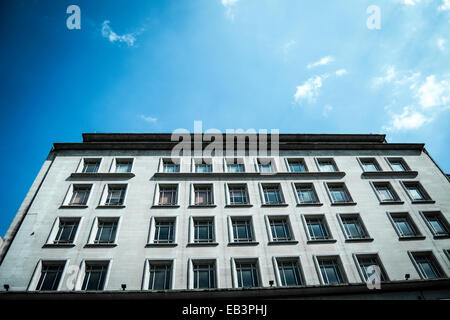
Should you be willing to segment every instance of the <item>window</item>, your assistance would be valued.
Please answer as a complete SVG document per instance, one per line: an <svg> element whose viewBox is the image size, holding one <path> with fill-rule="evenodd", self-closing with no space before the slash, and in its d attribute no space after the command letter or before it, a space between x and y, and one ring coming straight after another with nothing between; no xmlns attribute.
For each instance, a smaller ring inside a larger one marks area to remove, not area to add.
<svg viewBox="0 0 450 320"><path fill-rule="evenodd" d="M297 193L299 204L315 204L319 203L313 184L296 184L295 187Z"/></svg>
<svg viewBox="0 0 450 320"><path fill-rule="evenodd" d="M87 203L91 189L92 185L75 185L73 186L72 195L70 199L69 204L69 205L74 206L85 206Z"/></svg>
<svg viewBox="0 0 450 320"><path fill-rule="evenodd" d="M212 243L215 241L214 228L214 222L213 218L195 218L194 220L193 218L194 230L194 243Z"/></svg>
<svg viewBox="0 0 450 320"><path fill-rule="evenodd" d="M389 164L393 171L408 171L410 170L406 163L403 159L399 158L388 158L387 160Z"/></svg>
<svg viewBox="0 0 450 320"><path fill-rule="evenodd" d="M251 218L232 218L232 222L233 238L234 242L252 242L254 241L253 236L251 220Z"/></svg>
<svg viewBox="0 0 450 320"><path fill-rule="evenodd" d="M124 204L126 189L126 185L107 185L107 196L105 201L105 205L108 206L121 206Z"/></svg>
<svg viewBox="0 0 450 320"><path fill-rule="evenodd" d="M257 160L258 168L260 173L271 173L275 172L275 170L272 164L272 159L259 159Z"/></svg>
<svg viewBox="0 0 450 320"><path fill-rule="evenodd" d="M249 204L249 201L247 191L247 187L244 185L228 185L229 193L229 201L230 205L236 205Z"/></svg>
<svg viewBox="0 0 450 320"><path fill-rule="evenodd" d="M396 230L400 238L416 237L420 236L420 234L417 229L415 225L407 213L396 213L390 215L393 222Z"/></svg>
<svg viewBox="0 0 450 320"><path fill-rule="evenodd" d="M98 172L101 160L99 159L84 159L82 173L96 173Z"/></svg>
<svg viewBox="0 0 450 320"><path fill-rule="evenodd" d="M317 161L319 168L321 172L338 172L337 167L335 163L332 159L318 159Z"/></svg>
<svg viewBox="0 0 450 320"><path fill-rule="evenodd" d="M245 164L234 163L236 164L227 164L227 172L232 173L241 173L245 172L244 165Z"/></svg>
<svg viewBox="0 0 450 320"><path fill-rule="evenodd" d="M162 162L163 172L166 173L176 173L180 172L180 166L179 162L177 163L176 163L169 159L163 159Z"/></svg>
<svg viewBox="0 0 450 320"><path fill-rule="evenodd" d="M154 243L160 244L163 243L167 244L174 243L175 221L173 220L155 220L155 224Z"/></svg>
<svg viewBox="0 0 450 320"><path fill-rule="evenodd" d="M281 286L299 286L303 285L303 283L300 271L299 264L297 260L277 260L278 269L281 283Z"/></svg>
<svg viewBox="0 0 450 320"><path fill-rule="evenodd" d="M264 204L268 205L275 204L283 204L284 202L281 190L281 186L278 184L273 184L269 185L262 185L262 189L264 197Z"/></svg>
<svg viewBox="0 0 450 320"><path fill-rule="evenodd" d="M345 233L346 238L349 239L364 239L369 238L364 226L359 215L341 215L340 217Z"/></svg>
<svg viewBox="0 0 450 320"><path fill-rule="evenodd" d="M430 201L431 199L427 193L419 182L409 181L403 181L402 184L403 185L412 201Z"/></svg>
<svg viewBox="0 0 450 320"><path fill-rule="evenodd" d="M78 227L80 219L59 219L59 226L58 231L53 242L55 243L53 244L68 244L73 243Z"/></svg>
<svg viewBox="0 0 450 320"><path fill-rule="evenodd" d="M289 223L287 218L279 217L281 218L275 217L271 217L269 218L270 230L271 228L272 241L276 242L279 241L288 241L292 240L290 228Z"/></svg>
<svg viewBox="0 0 450 320"><path fill-rule="evenodd" d="M353 202L351 198L345 185L343 184L327 184L327 185L331 199L333 204L340 204L351 203Z"/></svg>
<svg viewBox="0 0 450 320"><path fill-rule="evenodd" d="M158 205L167 206L176 205L177 203L177 186L175 185L159 185L159 200Z"/></svg>
<svg viewBox="0 0 450 320"><path fill-rule="evenodd" d="M324 240L331 239L331 237L324 216L305 216L305 220L307 227L310 240Z"/></svg>
<svg viewBox="0 0 450 320"><path fill-rule="evenodd" d="M377 183L373 183L373 185L375 189L380 202L388 202L386 203L393 202L399 202L400 200L397 194L389 182L375 182Z"/></svg>
<svg viewBox="0 0 450 320"><path fill-rule="evenodd" d="M206 159L204 160L194 160L195 170L196 173L210 173L213 171L212 168L212 164L211 159ZM200 162L197 162L198 161Z"/></svg>
<svg viewBox="0 0 450 320"><path fill-rule="evenodd" d="M324 284L340 284L345 282L341 268L340 263L337 258L333 257L318 257L317 260L319 267L322 280Z"/></svg>
<svg viewBox="0 0 450 320"><path fill-rule="evenodd" d="M210 185L194 185L194 205L212 205L213 203L213 199L212 186Z"/></svg>
<svg viewBox="0 0 450 320"><path fill-rule="evenodd" d="M376 160L372 158L367 158L363 159L360 159L361 164L363 168L364 172L375 172L380 171L380 168Z"/></svg>
<svg viewBox="0 0 450 320"><path fill-rule="evenodd" d="M428 279L441 278L444 274L441 269L434 256L431 252L419 252L417 253L411 253L412 258L416 265L419 270L419 273L422 279Z"/></svg>
<svg viewBox="0 0 450 320"><path fill-rule="evenodd" d="M132 168L133 160L134 159L116 159L115 164L115 172L118 173L130 173Z"/></svg>
<svg viewBox="0 0 450 320"><path fill-rule="evenodd" d="M97 232L94 241L95 244L113 244L115 241L117 229L118 221L118 219L114 219L107 218L109 219L98 219L97 228Z"/></svg>
<svg viewBox="0 0 450 320"><path fill-rule="evenodd" d="M444 237L450 235L449 231L449 227L448 223L445 218L441 212L422 212L422 214L429 228L433 234L433 235L438 237L440 236Z"/></svg>
<svg viewBox="0 0 450 320"><path fill-rule="evenodd" d="M41 271L40 277L36 287L36 291L55 291L58 289L62 274L65 266L65 262L42 262Z"/></svg>
<svg viewBox="0 0 450 320"><path fill-rule="evenodd" d="M305 163L303 159L287 159L289 170L291 172L297 173L302 172L306 172L308 171Z"/></svg>
<svg viewBox="0 0 450 320"><path fill-rule="evenodd" d="M148 289L151 290L165 290L170 289L171 283L172 263L164 262L166 263L154 263L150 262L150 273Z"/></svg>
<svg viewBox="0 0 450 320"><path fill-rule="evenodd" d="M259 277L258 270L256 262L243 262L235 261L236 268L237 282L239 288L248 287L259 287Z"/></svg>
<svg viewBox="0 0 450 320"><path fill-rule="evenodd" d="M373 265L379 268L380 273L377 278L381 281L386 281L387 277L381 264L377 255L359 255L361 256L356 256L357 261L359 265L363 279L364 281L368 281L369 277L374 273Z"/></svg>
<svg viewBox="0 0 450 320"><path fill-rule="evenodd" d="M193 281L194 279L193 288L196 289L201 289L216 288L215 264L215 263L204 262L198 261L193 261Z"/></svg>
<svg viewBox="0 0 450 320"><path fill-rule="evenodd" d="M82 286L82 290L93 290L97 291L105 289L104 288L106 277L108 267L108 263L90 262L86 262L85 267L85 274Z"/></svg>

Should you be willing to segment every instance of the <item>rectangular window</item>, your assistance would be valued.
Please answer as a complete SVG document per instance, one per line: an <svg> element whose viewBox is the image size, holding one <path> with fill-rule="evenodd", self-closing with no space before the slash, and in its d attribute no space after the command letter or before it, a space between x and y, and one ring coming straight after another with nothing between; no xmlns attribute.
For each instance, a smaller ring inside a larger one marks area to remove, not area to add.
<svg viewBox="0 0 450 320"><path fill-rule="evenodd" d="M359 216L344 216L346 217L341 216L341 220L346 234L347 239L364 239L368 237L362 224L361 220Z"/></svg>
<svg viewBox="0 0 450 320"><path fill-rule="evenodd" d="M41 273L36 289L38 291L57 291L61 278L63 270L64 270L65 262L42 262Z"/></svg>
<svg viewBox="0 0 450 320"><path fill-rule="evenodd" d="M402 183L404 186L412 201L416 201L431 200L431 199L426 192L422 186L419 182L404 181Z"/></svg>
<svg viewBox="0 0 450 320"><path fill-rule="evenodd" d="M307 168L305 163L303 159L288 159L288 161L289 171L292 172L296 173L303 172L307 172Z"/></svg>
<svg viewBox="0 0 450 320"><path fill-rule="evenodd" d="M227 164L227 172L232 173L243 173L244 171L244 165L242 164L237 163L235 164Z"/></svg>
<svg viewBox="0 0 450 320"><path fill-rule="evenodd" d="M371 276L375 271L374 266L379 268L380 271L379 278L382 281L386 281L386 276L379 260L378 256L369 256L363 255L365 256L357 256L357 260L359 264L363 277L365 281L368 281L370 275Z"/></svg>
<svg viewBox="0 0 450 320"><path fill-rule="evenodd" d="M110 206L114 206L123 205L124 203L126 190L126 186L116 186L108 185L107 187L108 191L105 203L105 205Z"/></svg>
<svg viewBox="0 0 450 320"><path fill-rule="evenodd" d="M441 212L424 212L422 213L428 225L434 236L448 236L450 235L449 231L449 227L448 223L445 218L442 214Z"/></svg>
<svg viewBox="0 0 450 320"><path fill-rule="evenodd" d="M284 202L282 196L281 192L280 185L262 185L263 192L264 196L264 203L267 204L281 204Z"/></svg>
<svg viewBox="0 0 450 320"><path fill-rule="evenodd" d="M177 186L166 186L160 185L159 188L159 205L176 205L177 203Z"/></svg>
<svg viewBox="0 0 450 320"><path fill-rule="evenodd" d="M364 172L375 172L380 171L380 168L376 160L371 158L372 159L360 159L361 164L363 168Z"/></svg>
<svg viewBox="0 0 450 320"><path fill-rule="evenodd" d="M212 189L212 187L208 185L194 185L194 205L209 205L213 204Z"/></svg>
<svg viewBox="0 0 450 320"><path fill-rule="evenodd" d="M82 290L88 290L88 291L92 290L96 291L103 290L106 278L106 275L108 267L108 263L92 263L86 262L85 271L85 275L84 280L82 286Z"/></svg>
<svg viewBox="0 0 450 320"><path fill-rule="evenodd" d="M85 173L97 173L99 169L101 159L84 159L83 167L82 172Z"/></svg>
<svg viewBox="0 0 450 320"><path fill-rule="evenodd" d="M430 279L441 278L443 275L442 271L434 257L431 252L427 253L412 253L412 256L420 272L422 279Z"/></svg>
<svg viewBox="0 0 450 320"><path fill-rule="evenodd" d="M130 173L132 168L133 160L131 159L116 159L116 163L115 172L118 173Z"/></svg>
<svg viewBox="0 0 450 320"><path fill-rule="evenodd" d="M75 206L79 205L82 206L86 205L88 200L92 185L81 185L75 186L74 184L73 189L72 196L70 200L69 205Z"/></svg>
<svg viewBox="0 0 450 320"><path fill-rule="evenodd" d="M99 219L98 221L97 230L96 236L94 242L96 244L111 244L115 242L115 239L117 230L118 220L103 219Z"/></svg>
<svg viewBox="0 0 450 320"><path fill-rule="evenodd" d="M250 263L252 262L246 263L236 262L236 271L237 275L238 285L239 288L248 287L257 287L259 286L259 282L258 269L256 263Z"/></svg>
<svg viewBox="0 0 450 320"><path fill-rule="evenodd" d="M290 260L282 261L284 260L280 261L277 261L279 272L282 287L283 286L299 286L303 285L303 283L298 262L294 260L288 261Z"/></svg>
<svg viewBox="0 0 450 320"><path fill-rule="evenodd" d="M311 204L318 203L318 201L314 188L312 184L296 184L296 189L298 197L300 204Z"/></svg>
<svg viewBox="0 0 450 320"><path fill-rule="evenodd" d="M54 240L55 245L56 244L66 244L73 243L77 230L79 223L79 219L75 220L71 220L61 219L59 221L59 226L57 234Z"/></svg>
<svg viewBox="0 0 450 320"><path fill-rule="evenodd" d="M374 184L375 187L378 194L379 198L381 202L388 202L395 201L397 200L393 193L392 189L389 184L383 183L385 184Z"/></svg>
<svg viewBox="0 0 450 320"><path fill-rule="evenodd" d="M275 241L287 241L292 240L289 224L287 218L269 218L270 228L271 228L272 240Z"/></svg>
<svg viewBox="0 0 450 320"><path fill-rule="evenodd" d="M333 160L329 159L318 159L317 162L319 166L320 171L323 172L334 172L338 171L336 166Z"/></svg>
<svg viewBox="0 0 450 320"><path fill-rule="evenodd" d="M393 158L389 158L388 161L393 171L409 171L409 168L406 163L403 159Z"/></svg>
<svg viewBox="0 0 450 320"><path fill-rule="evenodd" d="M194 289L203 289L216 288L215 273L215 263L193 262L193 271Z"/></svg>
<svg viewBox="0 0 450 320"><path fill-rule="evenodd" d="M330 235L329 234L328 229L324 220L324 217L305 217L310 239L313 240L323 240L330 239Z"/></svg>
<svg viewBox="0 0 450 320"><path fill-rule="evenodd" d="M245 186L230 186L228 187L229 191L229 195L230 203L231 205L248 204L248 199L247 190Z"/></svg>
<svg viewBox="0 0 450 320"><path fill-rule="evenodd" d="M195 219L193 220L194 224L194 242L197 243L211 243L215 241L214 230L214 224L213 219Z"/></svg>
<svg viewBox="0 0 450 320"><path fill-rule="evenodd" d="M272 164L272 160L270 159L257 159L259 171L261 173L272 173L275 171Z"/></svg>
<svg viewBox="0 0 450 320"><path fill-rule="evenodd" d="M392 214L391 216L397 231L400 237L414 237L419 235L414 224L413 223L410 218L409 215L405 214Z"/></svg>
<svg viewBox="0 0 450 320"><path fill-rule="evenodd" d="M154 243L174 243L174 232L175 222L173 221L155 221L155 228Z"/></svg>
<svg viewBox="0 0 450 320"><path fill-rule="evenodd" d="M212 171L212 165L210 164L200 163L196 163L195 166L195 172L198 173L211 173Z"/></svg>
<svg viewBox="0 0 450 320"><path fill-rule="evenodd" d="M324 284L339 284L344 283L344 279L342 273L338 260L335 258L317 258L321 274Z"/></svg>
<svg viewBox="0 0 450 320"><path fill-rule="evenodd" d="M232 223L234 242L251 242L253 241L253 237L251 221L250 219L234 219L233 218Z"/></svg>
<svg viewBox="0 0 450 320"><path fill-rule="evenodd" d="M352 202L352 201L344 184L328 184L328 189L333 203L347 203Z"/></svg>
<svg viewBox="0 0 450 320"><path fill-rule="evenodd" d="M180 172L180 167L179 163L175 163L168 159L163 159L163 172L166 173L176 173Z"/></svg>
<svg viewBox="0 0 450 320"><path fill-rule="evenodd" d="M171 263L159 264L161 263L154 264L150 263L150 272L149 287L148 285L149 290L165 290L170 289L172 264Z"/></svg>

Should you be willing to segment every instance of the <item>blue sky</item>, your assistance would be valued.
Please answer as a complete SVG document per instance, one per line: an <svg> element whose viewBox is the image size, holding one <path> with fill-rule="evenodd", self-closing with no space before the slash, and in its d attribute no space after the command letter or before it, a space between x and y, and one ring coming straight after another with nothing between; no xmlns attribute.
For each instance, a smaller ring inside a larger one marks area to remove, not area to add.
<svg viewBox="0 0 450 320"><path fill-rule="evenodd" d="M449 128L450 110L450 0L332 0L310 1L288 0L85 0L2 0L0 4L0 30L3 44L0 53L0 83L1 141L3 149L0 194L2 209L0 216L0 235L4 235L51 147L53 142L79 142L82 132L171 132L179 127L193 130L193 120L203 120L203 129L280 129L280 133L386 133L389 142L424 142L434 158L445 171L450 172ZM81 8L81 30L68 30L66 8L74 3ZM380 10L381 29L369 29L366 24L368 18L367 7L377 5Z"/></svg>

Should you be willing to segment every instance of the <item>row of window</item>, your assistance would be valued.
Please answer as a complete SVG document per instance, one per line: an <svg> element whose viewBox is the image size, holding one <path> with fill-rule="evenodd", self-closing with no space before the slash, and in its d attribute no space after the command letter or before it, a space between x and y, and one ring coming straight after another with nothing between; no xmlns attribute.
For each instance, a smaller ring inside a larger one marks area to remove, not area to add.
<svg viewBox="0 0 450 320"><path fill-rule="evenodd" d="M173 288L174 276L173 278L174 264L172 260L146 260L142 290L168 290ZM218 274L217 261L213 259L191 259L188 264L189 275L188 289L207 289L218 288ZM67 261L40 261L30 286L30 290L45 291L61 290L61 281ZM75 290L104 290L111 261L84 261L77 279ZM274 257L275 275L278 285L283 287L294 286L304 286L306 283L299 257ZM258 259L244 259L232 258L232 275L234 284L236 288L253 287L261 287L262 285ZM318 277L323 285L343 284L348 282L340 257L336 255L330 256L314 256L313 259L318 271ZM367 282L369 278L373 279L374 272L377 279L381 281L389 281L388 275L377 254L355 254L354 259L362 280ZM422 279L432 279L446 277L445 273L431 251L423 252L408 252ZM450 250L446 250L447 257Z"/></svg>
<svg viewBox="0 0 450 320"><path fill-rule="evenodd" d="M191 172L200 173L209 173L214 172L213 162L218 158L193 158L191 164ZM230 173L242 173L246 172L245 161L241 158L223 158L224 171ZM180 172L182 158L161 158L159 172L170 173L176 173ZM110 172L121 173L130 173L132 170L133 162L133 158L115 158L110 168ZM285 158L285 165L289 172L297 173L304 172L310 172L304 158ZM101 162L101 158L84 158L78 168L76 172L87 173L98 173ZM274 158L257 158L255 165L257 172L264 173L272 173L279 172L275 162ZM315 158L317 169L321 172L338 172L339 170L337 165L333 158ZM358 162L365 172L370 172L383 171L378 161L374 158L358 158ZM405 171L411 171L403 158L385 158L391 170L396 172Z"/></svg>
<svg viewBox="0 0 450 320"><path fill-rule="evenodd" d="M148 245L155 244L176 244L176 217L152 217ZM190 217L189 244L216 244L215 217ZM95 218L93 228L87 244L115 244L119 226L120 218L108 217ZM228 220L228 229L230 233L230 244L245 243L252 243L257 244L251 216L230 216ZM47 241L47 245L73 244L82 218L58 218ZM309 242L320 241L335 242L324 214L308 214L301 216ZM294 238L289 216L265 216L265 222L268 230L269 240L272 243L296 242ZM359 214L337 214L338 220L344 233L346 240L373 241ZM389 213L388 216L400 239L421 239L425 238L408 213ZM435 238L441 238L450 236L448 223L441 212L420 212L423 218Z"/></svg>
<svg viewBox="0 0 450 320"><path fill-rule="evenodd" d="M179 184L173 184L157 183L155 191L154 206L178 206ZM287 205L282 188L281 183L258 183L262 204L266 206L273 205ZM190 192L190 206L214 206L214 184L192 184ZM127 184L107 184L100 201L100 206L124 206L127 189ZM298 205L322 205L313 183L291 183ZM251 205L247 184L237 183L227 183L225 186L227 198L227 205L234 206ZM325 182L324 186L332 205L355 204L344 182ZM93 184L72 184L62 206L86 206ZM381 204L390 204L403 203L390 182L369 182ZM419 181L399 181L413 203L434 202Z"/></svg>

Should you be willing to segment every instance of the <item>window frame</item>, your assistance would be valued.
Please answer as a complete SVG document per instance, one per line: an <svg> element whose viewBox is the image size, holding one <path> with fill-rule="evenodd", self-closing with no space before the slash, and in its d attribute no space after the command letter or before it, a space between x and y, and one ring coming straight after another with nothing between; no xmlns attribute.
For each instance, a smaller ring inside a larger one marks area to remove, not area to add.
<svg viewBox="0 0 450 320"><path fill-rule="evenodd" d="M286 157L284 158L286 169L287 167L287 172L294 173L308 173L309 171L309 169L306 163L306 161L304 157ZM291 160L293 162L301 163L304 166L305 170L305 171L296 172L291 170L291 166L290 164Z"/></svg>
<svg viewBox="0 0 450 320"><path fill-rule="evenodd" d="M129 188L128 183L105 183L103 189L102 196L101 194L100 202L98 207L103 208L123 208L126 206L126 202L128 194L128 190ZM124 193L123 200L121 204L106 204L107 198L108 200L109 192L111 187L119 187L123 188L124 186Z"/></svg>
<svg viewBox="0 0 450 320"><path fill-rule="evenodd" d="M215 207L215 192L214 183L191 183L190 186L190 207ZM199 203L198 205L195 201L196 199L195 193L196 195L196 187L209 187L210 189L210 199L211 197L210 203L203 204Z"/></svg>
<svg viewBox="0 0 450 320"><path fill-rule="evenodd" d="M217 258L191 258L189 259L188 260L188 289L195 290L211 290L215 289L220 288L219 284L219 280L220 278L218 274L218 263ZM213 287L205 288L195 288L195 265L207 265L205 264L213 265L213 273L214 285Z"/></svg>
<svg viewBox="0 0 450 320"><path fill-rule="evenodd" d="M178 244L178 234L177 223L178 217L176 216L152 216L150 220L149 233L148 235L146 247L159 246L177 246ZM173 237L173 241L171 242L155 242L156 224L159 222L165 222L163 221L173 222L173 231L172 229Z"/></svg>
<svg viewBox="0 0 450 320"><path fill-rule="evenodd" d="M334 158L326 157L315 157L314 159L318 172L325 173L333 173L340 172L340 170ZM320 167L321 162L330 162L334 168L334 171L325 171L321 170L321 165Z"/></svg>
<svg viewBox="0 0 450 320"><path fill-rule="evenodd" d="M408 254L417 272L422 280L436 279L440 279L448 277L445 271L446 270L444 270L436 257L436 256L432 250L408 250ZM433 266L439 274L438 277L434 278L428 278L422 269L417 261L418 256L425 256L429 259L430 259L433 264Z"/></svg>
<svg viewBox="0 0 450 320"><path fill-rule="evenodd" d="M407 172L412 171L411 169L403 157L385 157L385 159L388 165L392 172ZM392 165L392 162L400 162L403 167L406 170L401 171L395 170L394 169Z"/></svg>
<svg viewBox="0 0 450 320"><path fill-rule="evenodd" d="M135 158L133 157L114 157L111 163L110 169L109 171L110 173L121 174L128 174L133 173L134 164L135 162ZM117 167L118 163L123 162L127 161L131 162L130 170L126 172L117 172Z"/></svg>
<svg viewBox="0 0 450 320"><path fill-rule="evenodd" d="M111 259L84 259L83 261L82 259L80 270L79 270L76 282L75 289L77 291L90 292L94 292L105 291L105 288L107 288L109 280L110 272L113 260ZM106 271L102 290L90 290L82 289L84 282L84 281L86 274L86 268L88 264L95 265L106 265Z"/></svg>
<svg viewBox="0 0 450 320"><path fill-rule="evenodd" d="M241 216L228 216L228 227L229 241L229 245L254 245L259 243L256 240L255 228L253 220L253 216L249 215L245 215ZM232 224L236 221L248 221L251 235L250 241L236 241L234 231L234 224Z"/></svg>
<svg viewBox="0 0 450 320"><path fill-rule="evenodd" d="M194 157L192 158L191 167L191 171L192 173L201 174L211 174L216 172L216 171L214 167L214 162L213 158L205 157ZM209 172L197 172L197 165L209 165L211 169Z"/></svg>
<svg viewBox="0 0 450 320"><path fill-rule="evenodd" d="M322 206L323 204L320 200L315 186L313 182L292 182L292 186L297 204L297 206ZM299 197L298 192L298 187L302 186L311 188L317 202L313 202L309 203L309 202L302 203Z"/></svg>
<svg viewBox="0 0 450 320"><path fill-rule="evenodd" d="M351 195L351 194L345 182L324 182L324 185L328 195L330 201L332 206L356 205L356 203ZM333 187L335 186L342 187L348 199L348 201L342 202L337 202L333 199L332 194L329 186Z"/></svg>
<svg viewBox="0 0 450 320"><path fill-rule="evenodd" d="M330 227L326 218L326 216L327 215L318 213L319 214L302 214L301 217L306 235L307 237L307 243L334 243L337 241L334 237ZM320 219L322 225L325 229L326 234L327 232L327 238L321 239L314 239L311 235L309 231L308 223L308 219Z"/></svg>
<svg viewBox="0 0 450 320"><path fill-rule="evenodd" d="M450 225L449 223L442 212L443 211L437 210L425 210L423 211L419 211L419 213L423 219L429 230L435 239L441 239L450 238ZM432 215L436 216L447 232L446 234L439 234L435 232L434 228L429 221L428 217L426 217L430 215Z"/></svg>
<svg viewBox="0 0 450 320"><path fill-rule="evenodd" d="M261 174L264 175L273 175L279 172L278 167L276 163L276 159L273 157L257 157L256 156L255 161L256 172ZM264 165L264 162L267 162L265 161L270 162L272 171L268 172L262 172L260 169L260 165ZM259 162L263 159L263 163Z"/></svg>
<svg viewBox="0 0 450 320"><path fill-rule="evenodd" d="M347 242L369 242L374 240L370 235L360 214L358 213L338 213L337 215L337 219L339 223L345 238L346 243ZM364 233L365 236L362 238L354 238L350 237L345 226L344 220L348 218L355 218L358 220L360 227Z"/></svg>
<svg viewBox="0 0 450 320"><path fill-rule="evenodd" d="M313 258L316 269L321 285L326 285L324 286L333 285L337 285L348 284L349 282L346 271L342 262L340 255L313 255ZM337 284L326 283L322 275L322 270L320 267L320 260L332 260L338 266L341 278L342 278L342 282L341 282Z"/></svg>
<svg viewBox="0 0 450 320"><path fill-rule="evenodd" d="M89 234L87 243L86 243L85 247L114 247L118 245L118 238L120 230L121 222L121 217L119 216L95 216L91 228L91 230ZM116 229L114 237L114 241L109 243L97 243L96 240L99 224L101 221L112 222L116 222Z"/></svg>
<svg viewBox="0 0 450 320"><path fill-rule="evenodd" d="M145 260L144 271L144 275L143 277L141 290L150 291L150 292L154 291L167 290L172 290L174 286L174 275L175 265L176 259L170 259L164 258L160 259L151 257L153 258L146 258ZM166 265L164 266L170 265L169 276L170 274L169 288L165 289L150 289L149 286L150 286L151 272L152 265Z"/></svg>
<svg viewBox="0 0 450 320"><path fill-rule="evenodd" d="M46 292L54 292L61 291L67 267L70 263L70 259L63 260L61 259L39 259L34 269L33 273L26 290L28 291L41 292L39 291ZM42 273L42 269L45 264L62 264L64 265L62 269L60 278L59 279L57 288L54 290L38 290L37 286L38 286Z"/></svg>
<svg viewBox="0 0 450 320"><path fill-rule="evenodd" d="M258 183L258 186L260 193L261 198L262 206L285 206L289 205L286 202L282 188L282 187L281 183L275 182L271 182L269 183ZM269 203L266 201L265 192L264 188L266 187L271 188L278 189L280 200L280 202Z"/></svg>
<svg viewBox="0 0 450 320"><path fill-rule="evenodd" d="M245 163L245 159L240 157L225 157L224 160L224 172L228 173L239 174L246 173L247 171L246 165ZM232 161L231 165L238 164L243 166L243 172L230 172L228 166L230 161Z"/></svg>
<svg viewBox="0 0 450 320"><path fill-rule="evenodd" d="M61 208L87 208L89 205L93 191L94 187L94 183L72 183L71 185L70 183L68 190L67 190L62 203ZM71 200L72 200L74 194L75 188L79 188L77 187L90 187L88 197L87 195L86 203L81 205L75 204L71 204Z"/></svg>
<svg viewBox="0 0 450 320"><path fill-rule="evenodd" d="M378 252L374 252L376 253L355 253L352 255L356 265L360 277L363 283L367 283L367 279L365 279L364 272L361 266L359 258L373 258L378 261L377 262L378 267L379 267L383 277L385 278L380 281L382 282L386 282L390 281L389 275L388 274L380 257Z"/></svg>
<svg viewBox="0 0 450 320"><path fill-rule="evenodd" d="M46 244L45 242L44 247L72 247L76 245L78 239L79 231L81 227L83 219L83 217L79 216L71 216L67 217L63 216L57 216L54 221L48 237L47 236ZM58 235L61 222L65 222L63 221L77 221L78 225L74 235L73 241L69 243L70 242L64 243L55 243L56 239L57 234Z"/></svg>
<svg viewBox="0 0 450 320"><path fill-rule="evenodd" d="M275 277L277 285L278 286L283 288L298 287L303 287L307 286L307 284L302 265L300 256L274 256L273 258L272 256L272 261L275 273ZM282 284L282 279L281 274L279 268L279 263L281 262L295 262L297 265L299 275L301 284L293 286L285 285Z"/></svg>
<svg viewBox="0 0 450 320"><path fill-rule="evenodd" d="M363 172L365 173L382 172L383 172L383 170L380 165L378 161L375 157L357 157L358 162L361 167ZM365 169L364 162L368 162L366 161L371 161L377 169L376 171L369 171Z"/></svg>
<svg viewBox="0 0 450 320"><path fill-rule="evenodd" d="M293 230L289 215L265 215L264 218L266 226L267 233L269 241L269 244L277 244L294 243L298 243L293 232ZM272 219L281 220L281 219L285 220L285 224L288 230L289 235L290 235L289 239L278 240L274 239L272 232L272 226L271 221Z"/></svg>
<svg viewBox="0 0 450 320"><path fill-rule="evenodd" d="M217 229L215 216L190 216L189 219L189 240L188 245L191 246L209 246L218 245L217 240ZM207 221L212 223L212 236L211 241L205 242L196 242L195 235L195 225L196 221Z"/></svg>
<svg viewBox="0 0 450 320"><path fill-rule="evenodd" d="M400 211L402 212L387 212L388 217L400 241L401 240L421 240L425 239L425 237L422 233L417 224L414 220L410 213L405 211ZM415 231L416 235L415 235L409 236L411 235L406 236L402 235L401 231L399 230L395 221L395 217L402 217L407 219L410 226Z"/></svg>
<svg viewBox="0 0 450 320"><path fill-rule="evenodd" d="M411 201L411 203L415 204L426 203L433 203L435 202L428 193L423 186L420 181L415 180L413 181L405 181L401 180L403 181L399 181L404 190L408 197ZM423 199L414 199L411 195L408 189L408 185L414 185L416 189L420 192L423 197Z"/></svg>
<svg viewBox="0 0 450 320"><path fill-rule="evenodd" d="M103 157L82 157L79 162L78 166L76 170L76 173L91 174L101 173L101 169L103 161ZM86 172L84 171L85 163L90 161L95 162L93 161L98 161L98 165L97 170L96 172Z"/></svg>
<svg viewBox="0 0 450 320"><path fill-rule="evenodd" d="M401 199L397 192L390 181L369 181L370 184L380 204L402 204L404 203ZM379 193L378 187L379 187L382 186L386 187L389 191L393 198L393 200L382 200L382 199Z"/></svg>
<svg viewBox="0 0 450 320"><path fill-rule="evenodd" d="M263 276L261 273L260 263L259 258L249 258L251 257L245 258L234 258L233 256L232 261L232 269L233 287L236 288L262 288L263 286ZM239 286L238 271L238 264L254 264L255 270L256 270L257 280L258 281L257 286L247 287L242 286L242 287Z"/></svg>
<svg viewBox="0 0 450 320"><path fill-rule="evenodd" d="M175 157L171 158L167 157L161 157L159 161L158 170L159 173L169 174L174 173L181 173L182 171L182 158L180 157ZM176 165L178 165L178 171L174 172L167 172L163 170L165 169L164 165L169 162L171 162L171 164Z"/></svg>
<svg viewBox="0 0 450 320"><path fill-rule="evenodd" d="M252 206L250 196L249 188L247 183L225 183L226 201L226 207L250 207ZM240 188L245 190L247 201L246 203L231 203L231 201L230 190L234 188Z"/></svg>
<svg viewBox="0 0 450 320"><path fill-rule="evenodd" d="M168 208L176 208L180 207L179 203L179 199L180 187L179 183L156 183L155 185L154 198L153 203L153 207ZM176 189L175 203L167 204L160 204L160 197L161 187L175 187Z"/></svg>

